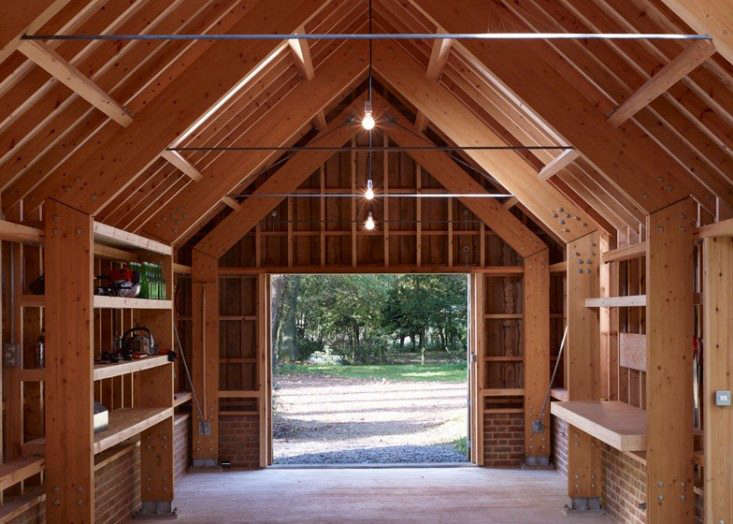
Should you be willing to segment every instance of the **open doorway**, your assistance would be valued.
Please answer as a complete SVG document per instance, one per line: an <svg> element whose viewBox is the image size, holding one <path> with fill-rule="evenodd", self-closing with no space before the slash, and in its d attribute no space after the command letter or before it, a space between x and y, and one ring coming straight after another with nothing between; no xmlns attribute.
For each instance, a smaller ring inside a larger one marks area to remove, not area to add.
<svg viewBox="0 0 733 524"><path fill-rule="evenodd" d="M468 297L466 275L416 275L371 274L367 275L273 275L271 280L272 358L273 464L322 464L466 463L469 459L467 339Z"/></svg>

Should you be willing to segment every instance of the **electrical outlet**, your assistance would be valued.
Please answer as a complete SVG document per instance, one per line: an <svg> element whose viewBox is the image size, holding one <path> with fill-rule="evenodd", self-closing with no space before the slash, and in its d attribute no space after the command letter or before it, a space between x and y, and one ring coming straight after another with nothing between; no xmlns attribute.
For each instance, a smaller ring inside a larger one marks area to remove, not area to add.
<svg viewBox="0 0 733 524"><path fill-rule="evenodd" d="M6 368L14 368L18 366L19 345L14 343L5 343L3 346L3 366Z"/></svg>
<svg viewBox="0 0 733 524"><path fill-rule="evenodd" d="M716 390L715 393L715 405L719 407L730 407L732 402L732 395L730 390Z"/></svg>

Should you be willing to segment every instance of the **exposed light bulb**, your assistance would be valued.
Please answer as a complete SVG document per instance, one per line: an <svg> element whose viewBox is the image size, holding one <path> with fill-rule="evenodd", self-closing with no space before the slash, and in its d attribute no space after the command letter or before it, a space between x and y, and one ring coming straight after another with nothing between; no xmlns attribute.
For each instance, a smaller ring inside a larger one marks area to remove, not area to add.
<svg viewBox="0 0 733 524"><path fill-rule="evenodd" d="M369 178L367 181L367 187L364 196L366 200L373 200L375 196L375 194L373 188L373 181Z"/></svg>
<svg viewBox="0 0 733 524"><path fill-rule="evenodd" d="M365 230L369 231L373 231L375 229L376 225L371 211L370 211L366 220L364 224L364 226Z"/></svg>
<svg viewBox="0 0 733 524"><path fill-rule="evenodd" d="M366 101L364 107L364 115L361 124L364 130L370 131L374 129L376 124L375 120L373 116L372 106L370 101Z"/></svg>

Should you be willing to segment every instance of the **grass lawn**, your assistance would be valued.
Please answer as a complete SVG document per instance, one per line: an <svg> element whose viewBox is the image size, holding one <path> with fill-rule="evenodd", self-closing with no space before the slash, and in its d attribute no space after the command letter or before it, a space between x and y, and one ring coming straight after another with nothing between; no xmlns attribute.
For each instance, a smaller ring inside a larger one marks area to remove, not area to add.
<svg viewBox="0 0 733 524"><path fill-rule="evenodd" d="M409 381L438 382L465 382L467 378L467 363L435 363L426 365L412 364L358 365L334 365L280 364L274 372L281 375L290 374L305 374L351 378L358 378L380 380Z"/></svg>

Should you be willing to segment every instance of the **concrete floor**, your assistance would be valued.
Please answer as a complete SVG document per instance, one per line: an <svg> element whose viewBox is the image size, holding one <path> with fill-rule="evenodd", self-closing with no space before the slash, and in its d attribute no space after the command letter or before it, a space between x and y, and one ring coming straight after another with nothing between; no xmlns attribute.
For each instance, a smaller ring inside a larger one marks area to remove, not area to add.
<svg viewBox="0 0 733 524"><path fill-rule="evenodd" d="M609 516L585 515L564 516L561 511L565 502L565 478L554 471L497 470L472 467L450 468L340 469L284 469L274 468L256 471L198 472L189 474L177 484L175 505L178 509L178 522L191 523L408 523L529 523L546 524L572 522L611 523Z"/></svg>

